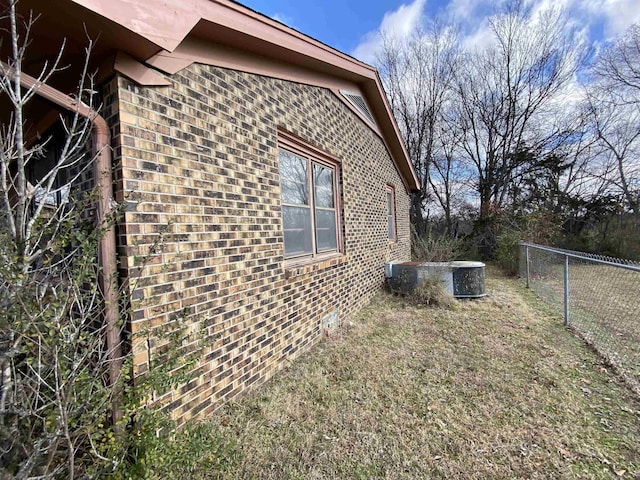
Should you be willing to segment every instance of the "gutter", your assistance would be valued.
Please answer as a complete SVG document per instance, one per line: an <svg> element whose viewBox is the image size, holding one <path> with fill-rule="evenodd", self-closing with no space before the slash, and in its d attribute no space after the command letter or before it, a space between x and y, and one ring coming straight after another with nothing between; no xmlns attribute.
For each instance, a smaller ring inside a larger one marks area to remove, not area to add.
<svg viewBox="0 0 640 480"><path fill-rule="evenodd" d="M94 157L93 174L98 192L97 213L97 224L102 225L112 211L111 204L113 198L112 177L112 153L110 143L110 131L106 120L90 107L22 72L20 82L25 89L33 89L37 95L67 110L85 117L92 125L92 150ZM122 351L118 322L119 320L115 223L111 221L99 243L98 259L101 270L100 278L104 299L104 320L106 327L105 333L108 358L110 385L116 385L123 362ZM122 413L117 396L113 401L112 415L115 424L122 418ZM0 60L1 73L8 73L14 69Z"/></svg>

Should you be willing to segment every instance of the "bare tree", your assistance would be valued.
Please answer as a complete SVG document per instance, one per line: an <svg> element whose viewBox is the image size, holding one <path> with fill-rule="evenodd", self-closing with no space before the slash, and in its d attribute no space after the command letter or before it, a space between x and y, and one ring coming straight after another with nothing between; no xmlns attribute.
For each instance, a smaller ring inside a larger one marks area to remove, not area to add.
<svg viewBox="0 0 640 480"><path fill-rule="evenodd" d="M594 76L601 81L606 88L624 102L628 93L631 97L631 103L637 103L640 92L640 24L634 24L627 31L623 37L603 51L594 64L593 69Z"/></svg>
<svg viewBox="0 0 640 480"><path fill-rule="evenodd" d="M556 190L558 198L552 206L555 213L560 213L570 208L571 199L576 200L602 195L606 191L608 174L602 170L602 165L599 165L598 159L601 149L591 129L589 114L580 103L572 108L568 106L567 110L559 121L567 126L566 130L567 134L554 153L563 160L564 167L560 176L558 177Z"/></svg>
<svg viewBox="0 0 640 480"><path fill-rule="evenodd" d="M640 34L640 25L633 25L622 38L605 49L595 61L592 69L593 81L587 88L587 109L590 115L593 131L602 149L604 163L610 165L615 174L609 177L610 184L621 192L631 210L636 214L640 213Z"/></svg>
<svg viewBox="0 0 640 480"><path fill-rule="evenodd" d="M430 171L437 151L436 131L439 125L445 120L442 114L444 106L452 92L451 88L454 77L458 55L457 38L455 31L436 22L430 22L425 29L419 30L406 40L389 36L383 37L383 46L378 55L377 63L392 110L400 129L411 160L421 182L421 191L413 195L411 209L412 223L418 234L423 234L426 228L425 207L431 197L430 187Z"/></svg>
<svg viewBox="0 0 640 480"><path fill-rule="evenodd" d="M640 213L640 207L638 193L640 185L640 104L636 105L626 103L620 104L611 101L605 90L604 95L607 97L599 96L594 89L588 96L588 103L593 129L597 140L602 149L600 154L604 170L600 176L607 179L610 185L620 191L624 197L631 211L635 213Z"/></svg>
<svg viewBox="0 0 640 480"><path fill-rule="evenodd" d="M530 171L532 156L520 154L525 151L537 152L544 158L558 143L558 136L565 133L564 128L553 123L548 111L554 107L552 102L572 78L578 66L581 56L579 46L574 39L566 34L565 22L561 13L555 10L532 12L518 2L510 5L508 11L493 16L490 21L493 43L488 47L468 52L456 82L458 99L458 124L462 131L462 145L467 161L475 169L480 203L480 218L488 217L493 208L499 208L503 206L514 183Z"/></svg>
<svg viewBox="0 0 640 480"><path fill-rule="evenodd" d="M29 88L22 81L28 77L23 68L35 16L21 17L17 11L17 0L10 0L1 19L6 23L11 56L0 65L0 93L10 109L0 128L0 328L0 477L17 479L66 477L71 478L99 472L103 467L112 468L117 462L104 441L106 430L98 427L106 423L117 388L109 379L112 362L104 342L106 326L102 320L104 305L97 262L97 248L106 224L96 224L87 212L95 211L95 198L86 187L94 159L89 144L92 121L80 112L80 106L90 110L94 91L91 77L88 73L89 43L75 96L76 111L60 112L57 133L36 138L27 131L26 111L45 83L62 69L63 43L57 57L45 64Z"/></svg>
<svg viewBox="0 0 640 480"><path fill-rule="evenodd" d="M70 96L52 88L47 82L63 69L64 41L56 57L45 63L40 72L25 72L31 36L37 18L33 13L20 14L17 8L18 0L6 0L0 13L0 26L10 44L8 59L0 59L0 104L7 107L0 114L0 479L98 478L116 472L119 478L148 477L160 465L170 472L185 445L174 448L170 433L176 425L148 402L190 379L190 373L201 356L196 316L188 316L193 325L183 325L189 309L180 312L172 324L125 333L128 311L118 311L118 304L132 302L123 289L136 289L135 280L118 290L115 263L105 261L107 242L115 241L114 226L120 212L112 207L112 198L100 187L110 187L113 178L108 163L108 127L94 106L95 91L89 64L93 43L87 38L87 47L79 64L79 84ZM123 338L135 345L145 340L166 346L150 370L136 377L135 387L129 381L133 370L131 349L120 355ZM52 103L61 107L56 122L42 131L32 130L34 111L39 118L44 104L48 115ZM161 248L161 234L140 261L141 272L149 258ZM136 427L135 435L125 435L130 427ZM49 101L39 103L34 100L40 95ZM185 353L184 345L195 347ZM193 464L208 460L195 458ZM162 463L156 458L162 452Z"/></svg>
<svg viewBox="0 0 640 480"><path fill-rule="evenodd" d="M459 146L461 139L461 130L453 126L452 120L448 118L436 129L436 147L429 177L429 184L435 202L440 208L444 217L445 227L445 233L448 237L455 238L458 234L455 218L458 211L472 189L472 174L462 158Z"/></svg>

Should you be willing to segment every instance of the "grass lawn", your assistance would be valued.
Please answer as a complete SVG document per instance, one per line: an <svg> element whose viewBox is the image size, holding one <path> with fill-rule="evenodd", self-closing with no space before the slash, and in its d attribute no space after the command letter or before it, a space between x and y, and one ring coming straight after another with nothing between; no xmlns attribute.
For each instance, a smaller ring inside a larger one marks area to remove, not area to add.
<svg viewBox="0 0 640 480"><path fill-rule="evenodd" d="M408 479L431 478L525 478L640 478L640 403L581 341L563 327L560 318L515 281L489 269L487 283L488 298L457 303L453 310L411 306L401 298L383 293L349 323L253 393L220 409L211 419L224 441L235 442L235 457L224 478L314 479L369 478Z"/></svg>
<svg viewBox="0 0 640 480"><path fill-rule="evenodd" d="M618 367L619 371L624 374L630 386L640 394L640 295L640 273L619 268L571 259L569 273L570 320L573 328ZM532 276L530 283L531 287L560 311L563 311L563 274L564 266L557 264L551 265L548 259L564 261L560 255L535 253L534 264L537 269L542 268L544 274Z"/></svg>

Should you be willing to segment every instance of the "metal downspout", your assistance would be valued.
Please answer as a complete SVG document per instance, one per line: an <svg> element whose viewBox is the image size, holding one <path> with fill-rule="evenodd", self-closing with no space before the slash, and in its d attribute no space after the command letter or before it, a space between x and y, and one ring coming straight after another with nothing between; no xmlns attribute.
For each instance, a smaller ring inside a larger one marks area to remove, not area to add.
<svg viewBox="0 0 640 480"><path fill-rule="evenodd" d="M97 215L97 224L102 226L111 212L111 203L113 198L112 177L112 153L110 143L110 131L106 120L90 107L24 73L21 73L21 84L24 88L33 89L38 95L71 112L76 112L90 121L92 125L92 145L94 157L93 174L98 192ZM100 240L98 258L101 269L101 280L104 298L104 320L106 327L106 345L108 350L110 385L117 383L123 361L120 337L117 274L116 237L114 220L109 218L106 231ZM113 410L113 419L115 423L122 418L122 412L119 406L119 399L114 397ZM13 69L4 62L0 62L3 73L9 73Z"/></svg>

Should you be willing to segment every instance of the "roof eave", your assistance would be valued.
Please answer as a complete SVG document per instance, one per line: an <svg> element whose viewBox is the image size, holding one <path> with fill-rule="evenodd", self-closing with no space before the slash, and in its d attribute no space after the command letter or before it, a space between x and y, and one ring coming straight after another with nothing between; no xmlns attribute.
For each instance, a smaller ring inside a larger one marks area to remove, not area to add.
<svg viewBox="0 0 640 480"><path fill-rule="evenodd" d="M149 2L145 2L144 7L136 8L136 3L129 0L70 0L128 29L169 52L174 51L190 34L240 49L279 57L299 66L329 74L358 83L362 88L373 110L386 144L410 192L420 189L419 181L410 160L393 116L376 69L358 60L292 28L230 0L163 0L161 8L149 8ZM151 57L138 59L146 62Z"/></svg>

